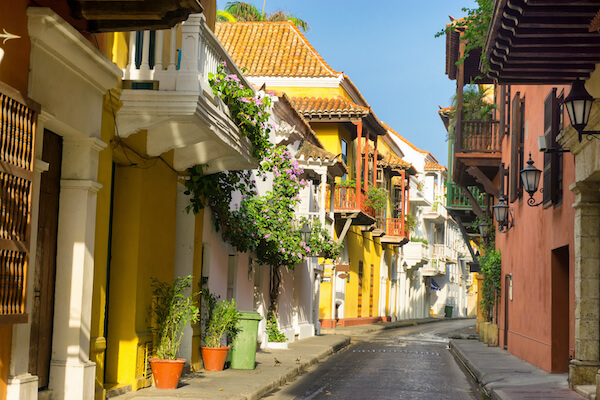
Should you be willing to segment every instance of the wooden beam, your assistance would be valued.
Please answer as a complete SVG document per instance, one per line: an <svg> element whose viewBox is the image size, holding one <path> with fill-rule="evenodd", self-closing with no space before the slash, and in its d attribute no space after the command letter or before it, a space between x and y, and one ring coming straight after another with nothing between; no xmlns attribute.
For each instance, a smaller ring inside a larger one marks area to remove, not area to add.
<svg viewBox="0 0 600 400"><path fill-rule="evenodd" d="M474 262L478 261L477 257L470 243L470 238L466 230L460 217L461 216L455 215L454 217L458 225L464 240L468 248Z"/></svg>
<svg viewBox="0 0 600 400"><path fill-rule="evenodd" d="M338 245L342 244L343 241L352 223L352 218L347 218L346 221L341 233L340 232L340 236L338 238L337 243Z"/></svg>
<svg viewBox="0 0 600 400"><path fill-rule="evenodd" d="M477 201L474 197L472 193L468 188L468 187L461 186L462 191L466 197L470 204L472 208L474 213L479 217L483 217L484 216L484 212L483 211L480 207Z"/></svg>
<svg viewBox="0 0 600 400"><path fill-rule="evenodd" d="M479 168L475 166L471 166L465 171L471 175L476 178L476 180L484 186L486 193L490 194L499 199L499 190L492 182Z"/></svg>

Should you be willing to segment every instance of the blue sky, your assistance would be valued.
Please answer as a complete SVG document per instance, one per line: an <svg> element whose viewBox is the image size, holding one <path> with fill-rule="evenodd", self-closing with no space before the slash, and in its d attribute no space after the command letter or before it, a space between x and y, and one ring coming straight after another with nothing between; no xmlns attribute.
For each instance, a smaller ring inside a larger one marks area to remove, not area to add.
<svg viewBox="0 0 600 400"><path fill-rule="evenodd" d="M424 0L420 1L396 0L361 1L349 0L266 0L265 13L280 9L293 14L309 23L312 28L304 34L314 47L334 70L343 71L355 83L378 117L418 147L431 152L443 165L447 165L447 152L446 131L437 113L439 105L444 107L449 105L456 86L445 74L445 39L433 36L449 22L448 14L458 19L465 16L462 7L476 8L473 0ZM261 11L263 6L263 0L248 0ZM217 0L217 8L223 9L227 1Z"/></svg>

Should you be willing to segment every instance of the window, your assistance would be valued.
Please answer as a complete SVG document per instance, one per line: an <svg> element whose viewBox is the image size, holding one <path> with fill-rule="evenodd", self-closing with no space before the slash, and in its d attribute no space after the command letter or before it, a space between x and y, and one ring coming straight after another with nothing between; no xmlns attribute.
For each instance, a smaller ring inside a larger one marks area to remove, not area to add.
<svg viewBox="0 0 600 400"><path fill-rule="evenodd" d="M342 160L348 167L348 144L346 140L342 139L341 140L341 154ZM344 174L341 179L343 181L347 180L347 174Z"/></svg>
<svg viewBox="0 0 600 400"><path fill-rule="evenodd" d="M543 181L543 207L545 208L551 205L559 205L562 201L562 153L544 153ZM544 134L548 148L559 148L556 138L562 125L562 96L557 98L557 89L553 88L549 93L544 102Z"/></svg>
<svg viewBox="0 0 600 400"><path fill-rule="evenodd" d="M510 177L510 189L509 198L511 203L522 197L523 190L519 172L524 166L524 150L525 118L524 112L525 106L525 99L520 97L520 92L517 92L514 97L512 102L511 133L511 154Z"/></svg>
<svg viewBox="0 0 600 400"><path fill-rule="evenodd" d="M29 320L25 310L26 271L28 262L30 243L32 188L34 161L35 138L37 115L40 111L40 105L24 97L10 86L0 83L0 122L0 146L3 150L0 155L0 322L12 324L17 323L25 323Z"/></svg>

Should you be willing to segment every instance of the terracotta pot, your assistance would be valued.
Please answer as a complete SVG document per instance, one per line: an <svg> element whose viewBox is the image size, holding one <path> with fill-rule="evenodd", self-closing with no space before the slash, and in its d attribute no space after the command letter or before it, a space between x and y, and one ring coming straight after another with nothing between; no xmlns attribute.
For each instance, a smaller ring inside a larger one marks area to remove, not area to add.
<svg viewBox="0 0 600 400"><path fill-rule="evenodd" d="M205 370L210 371L223 371L228 352L231 347L223 346L218 348L206 347L201 347L201 353L204 365Z"/></svg>
<svg viewBox="0 0 600 400"><path fill-rule="evenodd" d="M149 360L156 387L159 389L176 389L186 360L185 359L167 360L155 358L150 358Z"/></svg>

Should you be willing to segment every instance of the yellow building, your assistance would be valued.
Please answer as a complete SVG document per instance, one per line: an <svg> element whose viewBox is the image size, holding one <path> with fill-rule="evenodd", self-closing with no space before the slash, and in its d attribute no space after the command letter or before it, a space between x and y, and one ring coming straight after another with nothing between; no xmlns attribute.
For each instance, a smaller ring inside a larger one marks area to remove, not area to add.
<svg viewBox="0 0 600 400"><path fill-rule="evenodd" d="M390 315L390 273L396 248L407 241L404 219L408 196L407 175L414 173L414 168L400 159L401 153L391 142L383 139L387 132L357 88L348 77L329 66L294 25L288 22L269 22L225 23L218 22L215 31L217 37L239 66L247 69L246 76L255 86L285 92L298 112L308 121L326 150L334 154L340 154L348 167L348 174L327 190L329 219L334 222L336 239L344 245L341 259L324 266L320 297L320 315L322 327L335 326L336 321L342 325L359 324L377 321ZM381 187L380 204L375 207L374 198L377 193L373 188ZM399 176L397 187L392 185L392 176Z"/></svg>

